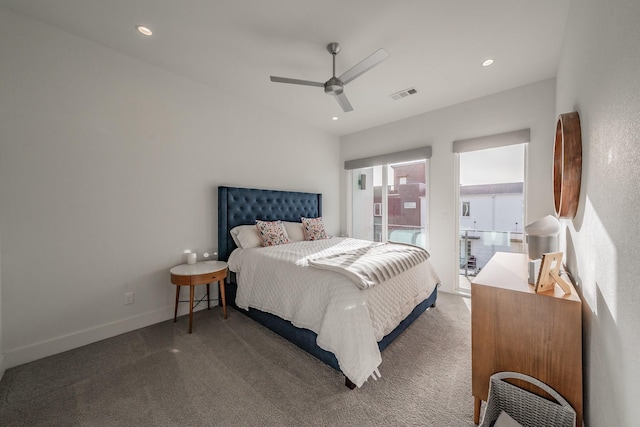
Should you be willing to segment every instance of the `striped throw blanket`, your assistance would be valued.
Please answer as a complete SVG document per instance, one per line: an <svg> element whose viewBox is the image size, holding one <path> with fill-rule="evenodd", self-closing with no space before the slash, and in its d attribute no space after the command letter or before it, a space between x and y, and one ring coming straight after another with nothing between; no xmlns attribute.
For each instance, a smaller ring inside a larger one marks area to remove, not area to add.
<svg viewBox="0 0 640 427"><path fill-rule="evenodd" d="M371 245L351 251L308 260L309 265L314 267L338 272L348 277L362 289L368 289L389 279L427 260L430 255L425 249L416 246L398 243L372 243Z"/></svg>

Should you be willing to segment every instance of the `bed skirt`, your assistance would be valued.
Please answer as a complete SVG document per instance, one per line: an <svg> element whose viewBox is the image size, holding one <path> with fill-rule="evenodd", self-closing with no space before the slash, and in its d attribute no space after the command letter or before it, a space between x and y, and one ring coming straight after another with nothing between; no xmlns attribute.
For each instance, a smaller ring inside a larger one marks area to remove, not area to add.
<svg viewBox="0 0 640 427"><path fill-rule="evenodd" d="M237 307L235 300L237 289L236 283L226 283L225 290L227 304L261 324L299 347L333 368L341 372L336 358L334 354L319 347L316 343L317 334L309 329L298 328L288 321L270 313L251 308L248 311ZM392 331L377 343L381 352L410 325L415 320L430 307L435 306L437 295L437 286L430 296L414 308L412 312ZM231 273L232 277L235 275Z"/></svg>

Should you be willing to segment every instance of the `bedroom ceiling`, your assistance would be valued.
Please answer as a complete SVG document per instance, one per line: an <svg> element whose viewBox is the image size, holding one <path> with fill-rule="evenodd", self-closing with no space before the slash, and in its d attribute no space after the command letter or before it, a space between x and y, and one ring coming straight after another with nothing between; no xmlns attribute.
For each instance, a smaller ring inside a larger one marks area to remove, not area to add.
<svg viewBox="0 0 640 427"><path fill-rule="evenodd" d="M555 76L570 0L377 0L251 0L237 1L187 0L133 0L121 1L91 0L0 0L0 5L149 63L239 97L282 115L337 135L343 135ZM344 114L333 97L325 94L322 88L273 83L268 79L270 75L325 82L331 75L331 57L325 46L332 41L340 42L342 49L335 62L338 76L380 47L390 52L390 58L347 85L344 90L355 110ZM389 95L414 87L418 93L395 100ZM150 37L141 36L134 28L142 23L155 33ZM480 63L490 57L496 62L485 69Z"/></svg>

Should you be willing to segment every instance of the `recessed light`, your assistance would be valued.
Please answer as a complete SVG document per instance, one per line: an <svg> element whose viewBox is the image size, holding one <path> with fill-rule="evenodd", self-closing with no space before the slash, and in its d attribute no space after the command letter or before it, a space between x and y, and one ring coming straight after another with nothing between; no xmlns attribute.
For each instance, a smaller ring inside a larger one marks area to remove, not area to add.
<svg viewBox="0 0 640 427"><path fill-rule="evenodd" d="M337 118L339 117L335 116L331 118L333 119L332 120L336 121L339 119Z"/></svg>
<svg viewBox="0 0 640 427"><path fill-rule="evenodd" d="M484 61L483 60L482 65L483 67L487 67L493 64L494 62L494 60L492 59L488 59Z"/></svg>
<svg viewBox="0 0 640 427"><path fill-rule="evenodd" d="M146 36L150 36L153 34L151 30L147 27L140 25L136 26L136 28L140 33Z"/></svg>

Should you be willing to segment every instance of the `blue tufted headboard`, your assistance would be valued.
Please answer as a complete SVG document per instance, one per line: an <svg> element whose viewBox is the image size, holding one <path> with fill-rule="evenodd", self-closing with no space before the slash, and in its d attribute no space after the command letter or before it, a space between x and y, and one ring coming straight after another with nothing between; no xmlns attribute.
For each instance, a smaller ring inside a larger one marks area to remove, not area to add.
<svg viewBox="0 0 640 427"><path fill-rule="evenodd" d="M322 213L322 194L298 192L218 186L218 251L220 260L226 261L231 253L236 247L235 243L228 232L237 225L254 224L256 219L271 221L276 220L299 222L301 216L312 218L320 217Z"/></svg>

